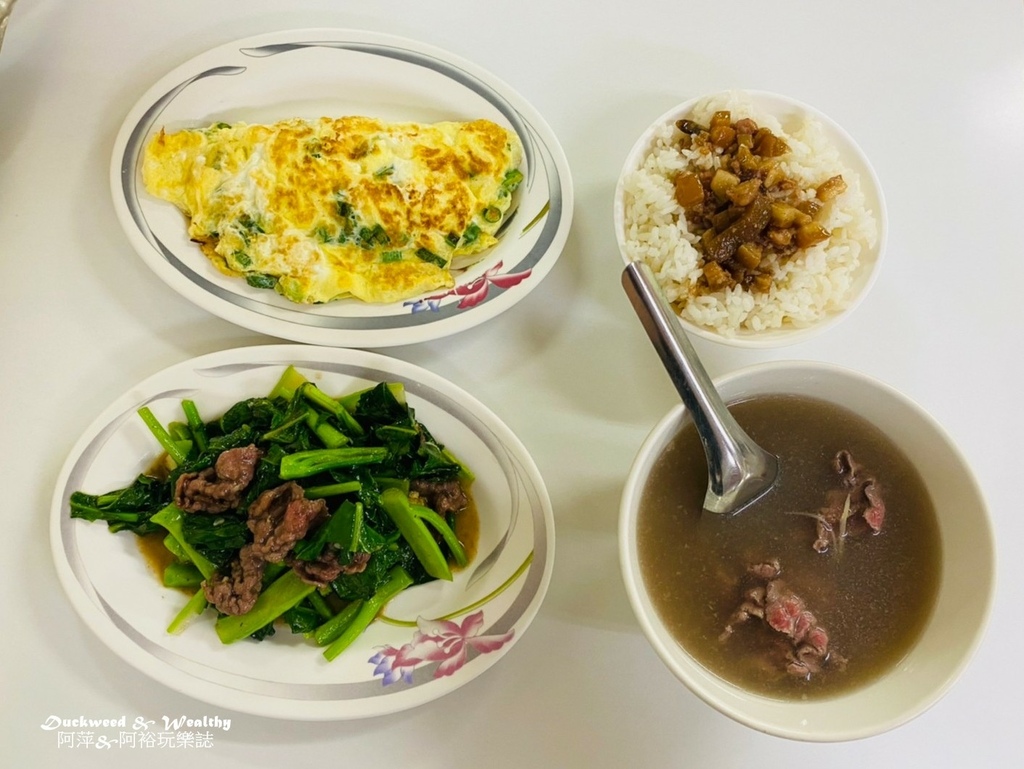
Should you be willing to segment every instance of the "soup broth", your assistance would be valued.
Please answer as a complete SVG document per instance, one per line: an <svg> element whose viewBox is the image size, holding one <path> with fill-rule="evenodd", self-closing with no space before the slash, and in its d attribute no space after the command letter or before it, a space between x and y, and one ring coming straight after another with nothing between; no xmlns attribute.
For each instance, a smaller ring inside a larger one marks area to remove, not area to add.
<svg viewBox="0 0 1024 769"><path fill-rule="evenodd" d="M781 698L829 697L868 683L896 664L912 647L926 623L935 602L941 569L941 547L934 507L923 481L910 460L874 425L836 404L800 396L770 395L730 404L730 412L754 440L779 457L782 471L778 485L763 499L733 517L701 512L708 477L703 449L692 422L682 428L656 463L644 489L638 519L639 562L644 581L659 616L679 643L711 672L746 689ZM778 651L790 641L754 613L739 611L753 584L763 598L765 581L750 576L749 567L772 562L778 563L777 584L796 595L827 635L829 649L818 670L794 669ZM845 450L876 479L884 499L884 521L877 532L865 525L833 526L824 553L815 549L821 512L829 492L841 488L834 458Z"/></svg>

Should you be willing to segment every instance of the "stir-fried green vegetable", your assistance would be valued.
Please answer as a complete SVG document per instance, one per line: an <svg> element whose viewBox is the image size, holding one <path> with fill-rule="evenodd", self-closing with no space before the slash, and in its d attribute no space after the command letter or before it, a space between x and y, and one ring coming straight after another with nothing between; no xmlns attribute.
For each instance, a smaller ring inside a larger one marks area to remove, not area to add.
<svg viewBox="0 0 1024 769"><path fill-rule="evenodd" d="M323 391L292 366L287 368L269 394L240 400L216 419L204 420L196 402L182 401L183 421L162 425L147 406L138 410L163 452L163 471L140 475L127 487L96 495L76 491L70 498L71 516L106 523L111 531L161 537L171 557L162 575L164 585L195 592L167 629L178 633L210 607L224 606L210 590L218 580L231 586L248 573L257 590L245 611L219 610L214 629L223 643L268 637L282 623L321 646L327 659L333 659L362 633L391 598L410 586L437 579L452 580L452 568L467 565L466 549L455 533L452 512L432 510L426 498L412 489L457 483L462 490L473 477L469 469L436 440L407 405L402 384L383 383L336 398ZM284 557L261 539L267 526L286 526L280 520L262 521L255 512L267 497L292 487L296 483L308 505L326 505L288 545ZM196 509L182 495L187 481L200 477L213 483L232 481L234 471L222 471L219 460L233 448L251 453L253 466L223 508ZM314 568L325 564L336 567L326 578Z"/></svg>

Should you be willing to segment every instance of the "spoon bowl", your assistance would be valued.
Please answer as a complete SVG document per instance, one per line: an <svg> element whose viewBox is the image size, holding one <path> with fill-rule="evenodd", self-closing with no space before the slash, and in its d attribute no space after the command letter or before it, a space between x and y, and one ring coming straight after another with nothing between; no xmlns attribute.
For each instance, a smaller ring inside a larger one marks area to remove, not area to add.
<svg viewBox="0 0 1024 769"><path fill-rule="evenodd" d="M650 503L660 489L652 484L652 476L682 429L689 428L693 417L681 403L669 409L640 445L627 473L620 501L618 537L621 573L627 596L643 635L666 667L665 673L717 711L758 732L805 742L832 743L871 737L896 728L925 713L952 689L982 643L996 594L997 566L996 537L983 491L969 461L943 426L907 395L866 374L827 363L798 360L778 360L744 367L715 378L716 389L727 403L770 396L784 396L819 400L842 408L879 427L914 464L934 503L941 542L941 577L936 602L916 644L875 681L833 697L785 699L761 694L717 676L678 639L678 630L663 617L657 605L668 596L677 601L678 583L653 579L640 545ZM708 552L691 547L681 536L677 541L682 559L706 559ZM739 527L755 521L757 507L736 518L718 522ZM681 701L682 711L676 716L692 717L690 703ZM658 681L657 670L642 671L648 680Z"/></svg>
<svg viewBox="0 0 1024 769"><path fill-rule="evenodd" d="M623 287L693 420L705 452L708 468L708 486L703 505L706 513L733 514L747 507L770 491L779 477L780 469L778 459L755 443L732 417L663 295L649 266L641 262L630 262L622 273Z"/></svg>

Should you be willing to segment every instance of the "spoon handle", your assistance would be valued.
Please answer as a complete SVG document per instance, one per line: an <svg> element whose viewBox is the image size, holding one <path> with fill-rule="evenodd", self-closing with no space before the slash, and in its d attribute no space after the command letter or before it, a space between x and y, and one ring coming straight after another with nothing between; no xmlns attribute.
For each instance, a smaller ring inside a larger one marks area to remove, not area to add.
<svg viewBox="0 0 1024 769"><path fill-rule="evenodd" d="M708 466L709 486L704 508L712 512L730 512L736 500L730 490L745 481L751 464L762 464L764 453L746 434L728 411L669 304L664 297L648 264L634 261L627 265L622 276L623 287L682 399L693 419L705 451ZM757 476L763 471L755 470Z"/></svg>

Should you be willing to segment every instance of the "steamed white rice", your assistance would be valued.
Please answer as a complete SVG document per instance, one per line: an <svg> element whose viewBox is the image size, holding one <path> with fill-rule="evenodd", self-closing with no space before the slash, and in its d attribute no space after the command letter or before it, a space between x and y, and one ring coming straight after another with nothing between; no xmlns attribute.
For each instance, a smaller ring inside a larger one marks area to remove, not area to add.
<svg viewBox="0 0 1024 769"><path fill-rule="evenodd" d="M774 116L757 112L749 96L741 92L730 92L706 98L696 105L688 118L707 126L716 110L730 110L734 121L747 116L785 140L791 151L780 158L785 173L814 195L813 188L839 173L847 183L847 190L825 206L817 220L832 233L830 239L798 253L777 268L771 290L755 294L738 287L696 295L697 281L701 276L700 255L693 245L697 237L688 231L685 213L674 197L674 176L682 170L717 167L718 157L678 147L679 130L670 122L655 135L652 146L639 167L624 178L624 219L626 252L629 259L646 261L654 271L668 300L675 305L683 319L725 335L810 325L847 306L864 247L873 248L877 239L877 226L873 214L866 208L860 178L842 163L839 152L827 139L822 125L811 116L798 127L785 131Z"/></svg>

